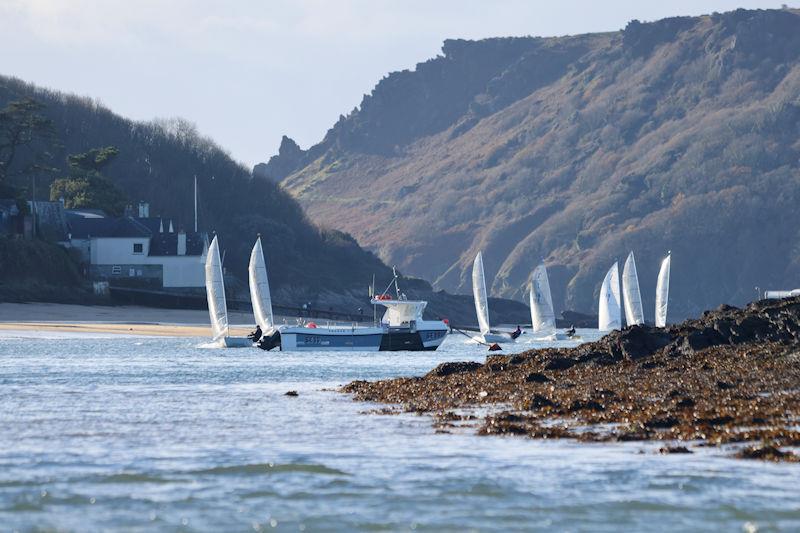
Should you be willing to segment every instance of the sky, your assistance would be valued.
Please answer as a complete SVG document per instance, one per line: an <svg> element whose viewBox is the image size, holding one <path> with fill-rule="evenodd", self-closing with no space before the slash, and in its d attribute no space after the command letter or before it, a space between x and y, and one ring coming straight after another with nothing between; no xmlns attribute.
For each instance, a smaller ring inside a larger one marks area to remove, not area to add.
<svg viewBox="0 0 800 533"><path fill-rule="evenodd" d="M287 135L306 148L320 141L341 114L347 115L382 77L393 71L407 69L440 53L442 42L448 38L476 39L499 36L550 36L619 30L631 19L646 21L672 16L728 11L737 8L779 8L782 2L743 0L549 0L227 0L0 0L0 73L59 90L94 98L121 115L140 121L180 116L196 124L200 132L214 139L237 160L249 166L275 155L282 135Z"/></svg>

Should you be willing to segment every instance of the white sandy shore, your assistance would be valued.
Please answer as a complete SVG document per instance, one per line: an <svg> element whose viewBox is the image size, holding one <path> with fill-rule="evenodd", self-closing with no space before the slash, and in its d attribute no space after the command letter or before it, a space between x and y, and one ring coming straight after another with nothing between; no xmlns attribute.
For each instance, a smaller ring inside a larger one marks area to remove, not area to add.
<svg viewBox="0 0 800 533"><path fill-rule="evenodd" d="M116 307L37 303L0 303L0 330L27 331L71 332L76 333L105 333L135 335L150 335L192 337L206 337L211 335L208 312L204 310L183 310L151 308L136 306L120 306ZM243 336L253 329L253 317L248 313L231 312L228 319L232 325L231 334L237 336Z"/></svg>

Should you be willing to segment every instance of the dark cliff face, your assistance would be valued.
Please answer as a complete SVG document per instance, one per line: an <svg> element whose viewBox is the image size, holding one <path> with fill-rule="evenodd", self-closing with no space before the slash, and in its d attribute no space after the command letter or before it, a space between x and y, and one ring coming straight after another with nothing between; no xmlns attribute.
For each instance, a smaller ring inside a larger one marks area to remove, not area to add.
<svg viewBox="0 0 800 533"><path fill-rule="evenodd" d="M673 250L672 318L687 316L723 302L740 303L755 297L755 287L795 287L800 274L800 150L800 15L794 10L738 11L728 13L667 19L651 23L632 22L621 32L556 38L491 39L477 42L447 41L441 56L383 79L357 110L335 124L321 143L302 153L300 166L283 177L282 185L299 200L313 219L350 232L385 259L448 290L468 291L471 260L481 249L492 294L524 299L531 270L542 259L548 265L557 308L595 310L600 281L612 263L634 249L647 313L651 317L658 263L668 250Z"/></svg>

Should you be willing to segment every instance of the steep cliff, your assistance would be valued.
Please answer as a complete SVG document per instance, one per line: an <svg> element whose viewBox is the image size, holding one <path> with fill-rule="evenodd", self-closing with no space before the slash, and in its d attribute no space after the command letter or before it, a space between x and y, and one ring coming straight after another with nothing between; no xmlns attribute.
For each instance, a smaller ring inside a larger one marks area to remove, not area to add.
<svg viewBox="0 0 800 533"><path fill-rule="evenodd" d="M755 297L755 287L795 287L800 274L800 140L800 16L796 10L748 10L646 23L631 22L620 32L553 38L512 38L445 42L441 56L383 78L355 111L337 121L321 142L306 151L288 150L270 161L267 174L298 199L313 220L347 231L385 260L448 290L468 291L471 260L482 249L492 295L524 299L532 268L542 259L548 265L557 308L595 309L600 282L609 265L635 250L647 317L651 318L658 261L670 249L673 253L671 318L685 317L723 302L742 303Z"/></svg>

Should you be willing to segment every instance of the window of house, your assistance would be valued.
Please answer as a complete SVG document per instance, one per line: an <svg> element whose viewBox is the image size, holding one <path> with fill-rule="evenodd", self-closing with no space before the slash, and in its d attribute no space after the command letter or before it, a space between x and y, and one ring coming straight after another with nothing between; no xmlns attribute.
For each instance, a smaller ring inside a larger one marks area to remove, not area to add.
<svg viewBox="0 0 800 533"><path fill-rule="evenodd" d="M141 243L134 243L133 246L133 253L136 254L142 254L143 252L143 244Z"/></svg>

